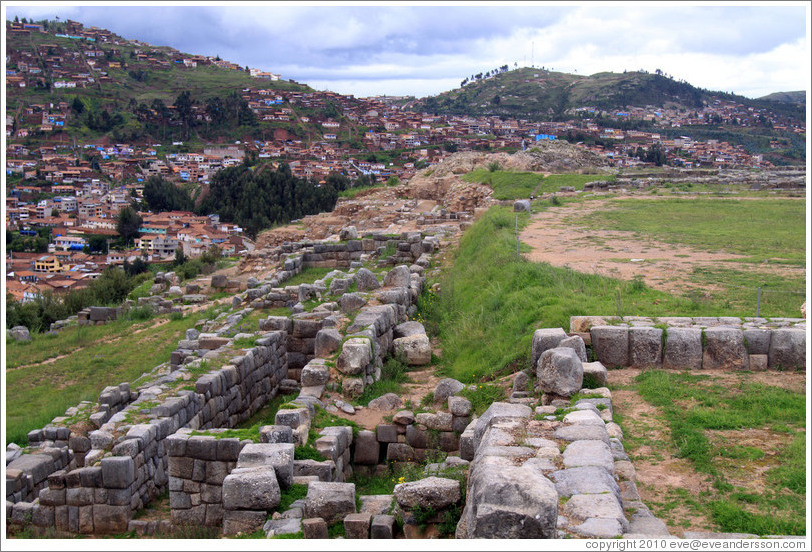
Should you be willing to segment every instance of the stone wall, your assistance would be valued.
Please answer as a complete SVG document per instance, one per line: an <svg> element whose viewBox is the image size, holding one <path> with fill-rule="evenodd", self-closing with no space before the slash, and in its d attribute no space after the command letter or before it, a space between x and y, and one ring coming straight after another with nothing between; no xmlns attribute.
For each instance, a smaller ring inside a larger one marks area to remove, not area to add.
<svg viewBox="0 0 812 552"><path fill-rule="evenodd" d="M363 255L380 256L388 248L395 252L380 262L391 265L414 262L425 253L430 253L437 249L438 243L434 236L428 236L420 232L404 232L399 235L389 235L377 233L364 234L359 240L356 233L351 232L340 242L312 241L286 242L279 246L254 253L273 262L283 262L283 272L277 273L277 285L293 275L303 268L312 267L349 268L354 261L360 261ZM435 224L457 219L457 213L426 219L425 224Z"/></svg>
<svg viewBox="0 0 812 552"><path fill-rule="evenodd" d="M468 479L467 501L457 528L457 538L636 538L670 536L667 528L641 501L635 485L636 473L623 449L621 429L611 421L611 394L607 388L583 391L604 396L598 399L583 399L571 405L541 406L534 411L522 404L493 403L481 417L470 424L461 437L461 449L473 454ZM563 406L569 412L561 419L552 413Z"/></svg>
<svg viewBox="0 0 812 552"><path fill-rule="evenodd" d="M211 435L192 435L191 429L182 429L167 438L166 444L168 456L169 477L168 481L172 524L191 525L221 526L223 521L222 490L223 481L236 466L240 451L248 443L235 438L215 438L215 435L225 430L219 429L208 430Z"/></svg>
<svg viewBox="0 0 812 552"><path fill-rule="evenodd" d="M571 317L570 332L581 336L591 347L598 360L608 367L659 367L679 369L774 370L805 370L806 354L806 319L776 318L772 319L723 317L668 317L654 318L632 317Z"/></svg>
<svg viewBox="0 0 812 552"><path fill-rule="evenodd" d="M78 312L77 316L78 324L81 325L100 325L105 324L110 321L115 320L121 315L123 311L122 307L88 307Z"/></svg>

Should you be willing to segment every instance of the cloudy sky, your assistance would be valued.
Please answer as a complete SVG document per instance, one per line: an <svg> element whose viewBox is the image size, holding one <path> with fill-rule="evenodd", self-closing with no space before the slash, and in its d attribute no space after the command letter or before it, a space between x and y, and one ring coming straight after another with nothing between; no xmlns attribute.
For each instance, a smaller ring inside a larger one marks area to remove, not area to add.
<svg viewBox="0 0 812 552"><path fill-rule="evenodd" d="M524 2L480 3L446 2L362 3L350 4L303 2L181 3L151 3L95 2L85 5L5 1L6 18L23 17L72 19L111 30L124 37L172 47L188 53L218 56L236 63L271 71L319 89L363 96L382 94L427 96L458 87L462 78L504 65L541 67L586 75L598 72L645 69L652 72L656 69L700 87L756 97L776 91L807 90L810 82L809 3L801 2L702 5L697 3Z"/></svg>

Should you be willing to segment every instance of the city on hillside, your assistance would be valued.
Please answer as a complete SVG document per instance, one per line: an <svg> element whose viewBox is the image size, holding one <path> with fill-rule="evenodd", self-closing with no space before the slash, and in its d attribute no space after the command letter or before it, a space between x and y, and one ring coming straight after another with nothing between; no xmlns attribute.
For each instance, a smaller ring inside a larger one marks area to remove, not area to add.
<svg viewBox="0 0 812 552"><path fill-rule="evenodd" d="M6 90L11 100L6 117L6 227L8 232L7 289L18 301L28 301L47 291L59 293L84 287L108 267L142 260L151 263L172 263L178 250L193 259L215 246L222 255L233 255L252 247L251 238L235 223L221 220L217 213L197 214L192 211L149 212L143 201L145 184L154 176L190 190L207 187L217 172L246 163L288 166L293 176L322 186L332 174L341 174L351 182L396 183L409 180L420 169L430 166L457 151L520 151L544 140L567 140L608 158L612 167L627 168L667 164L687 168L761 168L773 166L764 156L723 140L698 140L678 129L700 124L735 124L742 128L768 126L778 131L805 137L804 122L788 123L765 109L752 108L734 100L718 99L698 109L648 106L606 111L590 105L571 109L567 120L535 121L484 116L440 115L404 110L402 97L357 98L328 91L306 91L304 87L278 87L281 75L237 65L217 57L184 54L171 48L152 46L70 20L48 28L48 22L6 22L10 41L25 40L32 48L6 48ZM196 141L190 129L203 129L223 118L224 105L201 101L180 94L172 106L161 101L131 106L139 122L169 138L158 141L151 134L131 140L116 132L119 114L102 109L94 116L78 93L110 88L125 70L134 79L155 71L192 71L208 66L250 76L252 84L232 94L240 116L263 129L247 140ZM141 223L128 247L109 248L118 243L117 218L121 209L132 206L139 210ZM99 131L82 140L66 130L81 125ZM26 95L27 91L50 91L54 101L42 101L43 94ZM776 139L769 147L779 149L788 144ZM607 127L606 120L620 123Z"/></svg>

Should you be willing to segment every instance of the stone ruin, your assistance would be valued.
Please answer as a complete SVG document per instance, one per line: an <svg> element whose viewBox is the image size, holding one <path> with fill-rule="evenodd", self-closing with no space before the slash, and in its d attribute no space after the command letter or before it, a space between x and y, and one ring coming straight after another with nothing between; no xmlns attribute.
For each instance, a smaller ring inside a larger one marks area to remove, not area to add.
<svg viewBox="0 0 812 552"><path fill-rule="evenodd" d="M263 531L268 537L301 532L304 538L327 538L330 526L343 525L346 538L431 538L451 533L457 538L670 538L668 528L640 501L634 467L624 451L622 430L613 420L612 394L605 386L608 366L660 366L688 369L805 369L805 320L793 319L572 317L569 334L561 328L536 330L532 342L532 372L517 372L511 396L477 416L470 401L459 394L467 387L454 379L441 380L434 390L435 412L413 412L393 393L375 399L368 406L393 412L391 421L357 433L349 426L324 427L314 437L312 427L319 410L353 412L351 404L324 401L325 390L340 390L350 400L379 378L384 359L396 354L414 366L431 362L431 352L423 325L407 320L425 283L424 272L440 241L429 236L400 235L392 256L413 261L409 266L378 258L379 266L392 266L383 277L360 265L371 260L364 245L334 248L313 242L283 245L277 271L234 295L230 310L187 331L176 350L141 383L131 382L105 388L95 403L84 401L44 428L29 432L28 448L8 447L6 514L8 523L55 530L57 535L94 534L166 535L179 526L211 527L225 535ZM397 484L392 495L356 496L353 473L385 473L389 464L431 460L437 450L447 455L443 461L427 464L422 479ZM260 426L255 440L229 433L280 394L298 394L278 410L271 425ZM334 263L335 271L309 285L281 286L309 263ZM170 519L146 521L134 516L164 493L169 495ZM260 317L257 330L246 334L243 320L252 313L281 306L292 307L293 315ZM279 512L282 494L294 484L308 485L306 496ZM296 449L311 445L320 458L297 459ZM72 422L84 419L95 429L80 432ZM379 242L370 252L393 248ZM597 359L588 363L587 345Z"/></svg>

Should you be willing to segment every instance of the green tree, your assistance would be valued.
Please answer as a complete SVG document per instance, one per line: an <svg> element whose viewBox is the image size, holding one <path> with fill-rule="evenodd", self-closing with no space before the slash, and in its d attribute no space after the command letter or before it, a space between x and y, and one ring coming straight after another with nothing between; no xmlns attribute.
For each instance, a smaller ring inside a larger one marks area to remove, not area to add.
<svg viewBox="0 0 812 552"><path fill-rule="evenodd" d="M174 268L184 264L188 260L184 252L182 247L178 247L175 251L175 254L173 264Z"/></svg>
<svg viewBox="0 0 812 552"><path fill-rule="evenodd" d="M83 114L85 107L84 103L79 96L75 96L72 102L71 107L72 110L77 116Z"/></svg>
<svg viewBox="0 0 812 552"><path fill-rule="evenodd" d="M191 97L191 94L187 89L179 94L175 101L175 106L177 115L183 127L183 134L184 138L188 138L190 135L190 130L194 123L194 115L193 108L194 102Z"/></svg>
<svg viewBox="0 0 812 552"><path fill-rule="evenodd" d="M131 206L127 206L120 210L116 218L117 222L116 227L117 232L123 241L127 244L133 243L135 237L139 237L139 229L142 223L142 218Z"/></svg>
<svg viewBox="0 0 812 552"><path fill-rule="evenodd" d="M188 211L193 208L193 202L188 193L171 182L165 180L159 176L152 176L146 182L144 188L143 196L150 210L157 212L170 211L175 210Z"/></svg>
<svg viewBox="0 0 812 552"><path fill-rule="evenodd" d="M104 254L108 253L108 245L107 238L103 235L90 235L87 240L88 246L89 251L97 253Z"/></svg>

